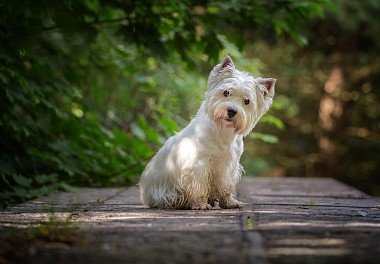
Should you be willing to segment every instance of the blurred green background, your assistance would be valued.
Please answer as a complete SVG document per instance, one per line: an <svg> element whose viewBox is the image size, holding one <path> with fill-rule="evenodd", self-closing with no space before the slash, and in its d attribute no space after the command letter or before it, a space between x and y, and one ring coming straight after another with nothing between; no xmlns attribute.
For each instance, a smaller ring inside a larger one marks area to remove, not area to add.
<svg viewBox="0 0 380 264"><path fill-rule="evenodd" d="M380 195L380 107L379 96L380 62L380 2L376 0L348 1L339 0L217 1L123 1L119 0L89 1L51 1L2 0L0 4L0 82L1 88L0 151L0 198L2 207L57 190L69 189L73 186L122 186L135 184L145 165L167 138L185 126L197 110L204 96L207 74L225 53L233 57L236 67L252 72L254 76L273 77L277 79L274 106L246 139L246 146L242 161L248 176L270 176L333 177L373 195Z"/></svg>

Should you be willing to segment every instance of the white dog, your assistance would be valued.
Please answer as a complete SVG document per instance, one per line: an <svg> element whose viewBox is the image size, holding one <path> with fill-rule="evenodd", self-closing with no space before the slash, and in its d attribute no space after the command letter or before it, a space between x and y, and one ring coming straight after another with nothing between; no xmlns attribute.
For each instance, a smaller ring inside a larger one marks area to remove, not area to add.
<svg viewBox="0 0 380 264"><path fill-rule="evenodd" d="M234 197L235 186L240 180L243 168L239 163L244 147L243 138L254 128L260 117L266 113L271 105L275 90L274 85L276 80L272 78L255 78L248 73L236 69L230 57L226 56L211 72L208 79L208 86L205 99L193 120L180 132L166 141L164 145L153 158L147 166L141 177L139 184L141 199L145 205L156 208L197 209L211 209L215 201L219 201L220 208L241 208L244 203L237 201Z"/></svg>

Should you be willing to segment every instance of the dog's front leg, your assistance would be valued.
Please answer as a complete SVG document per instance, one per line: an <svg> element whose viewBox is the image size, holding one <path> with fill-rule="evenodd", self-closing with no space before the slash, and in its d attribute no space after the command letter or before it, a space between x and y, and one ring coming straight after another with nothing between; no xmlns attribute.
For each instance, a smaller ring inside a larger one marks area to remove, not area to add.
<svg viewBox="0 0 380 264"><path fill-rule="evenodd" d="M219 206L224 209L238 208L242 208L244 204L244 203L237 200L234 195L236 185L240 179L241 169L239 164L236 169L234 169L232 173L227 173L228 176L221 181L217 187L219 189L218 194L219 192Z"/></svg>
<svg viewBox="0 0 380 264"><path fill-rule="evenodd" d="M209 210L213 207L208 203L209 189L209 183L208 181L209 175L208 171L204 169L205 165L196 167L186 172L184 177L185 181L183 188L185 191L188 201L188 205L190 209L195 210Z"/></svg>
<svg viewBox="0 0 380 264"><path fill-rule="evenodd" d="M234 195L235 185L233 184L225 184L221 186L219 186L219 206L224 209L242 208L244 204L244 203L237 200Z"/></svg>

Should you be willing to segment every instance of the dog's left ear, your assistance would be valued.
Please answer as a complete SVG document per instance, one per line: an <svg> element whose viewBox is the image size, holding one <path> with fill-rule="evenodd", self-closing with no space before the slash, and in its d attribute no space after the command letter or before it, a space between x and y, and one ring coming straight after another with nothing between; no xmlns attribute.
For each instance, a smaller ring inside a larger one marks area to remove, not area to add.
<svg viewBox="0 0 380 264"><path fill-rule="evenodd" d="M276 79L272 78L262 78L260 77L256 79L259 85L263 85L266 90L266 91L269 95L273 95L274 93L274 88L276 81Z"/></svg>

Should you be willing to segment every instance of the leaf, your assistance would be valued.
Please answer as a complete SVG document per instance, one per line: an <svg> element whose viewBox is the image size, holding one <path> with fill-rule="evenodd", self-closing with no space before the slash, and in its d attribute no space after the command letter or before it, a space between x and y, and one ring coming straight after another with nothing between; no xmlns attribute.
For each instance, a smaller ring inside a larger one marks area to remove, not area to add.
<svg viewBox="0 0 380 264"><path fill-rule="evenodd" d="M178 132L179 130L178 124L172 119L171 119L167 117L160 117L162 118L157 118L157 120L162 127L166 130L172 133L174 132Z"/></svg>
<svg viewBox="0 0 380 264"><path fill-rule="evenodd" d="M45 184L57 181L58 174L36 174L34 178L37 184Z"/></svg>
<svg viewBox="0 0 380 264"><path fill-rule="evenodd" d="M247 230L253 230L254 226L253 224L253 220L252 217L248 216L246 219L246 226Z"/></svg>
<svg viewBox="0 0 380 264"><path fill-rule="evenodd" d="M281 130L285 129L284 128L284 124L281 119L278 118L272 115L264 115L260 120L260 122L268 123L273 125L277 128Z"/></svg>
<svg viewBox="0 0 380 264"><path fill-rule="evenodd" d="M141 129L139 125L135 123L134 122L131 126L131 130L134 135L138 138L142 140L145 140L146 138L145 132Z"/></svg>
<svg viewBox="0 0 380 264"><path fill-rule="evenodd" d="M357 210L357 216L366 217L367 215L367 213L363 211L359 210L358 212Z"/></svg>
<svg viewBox="0 0 380 264"><path fill-rule="evenodd" d="M257 132L252 132L250 135L251 138L258 139L268 143L278 143L279 141L277 137L273 135L259 133Z"/></svg>
<svg viewBox="0 0 380 264"><path fill-rule="evenodd" d="M16 182L18 184L23 187L30 187L32 183L32 180L24 176L19 174L15 174L14 176L13 174L13 178Z"/></svg>

